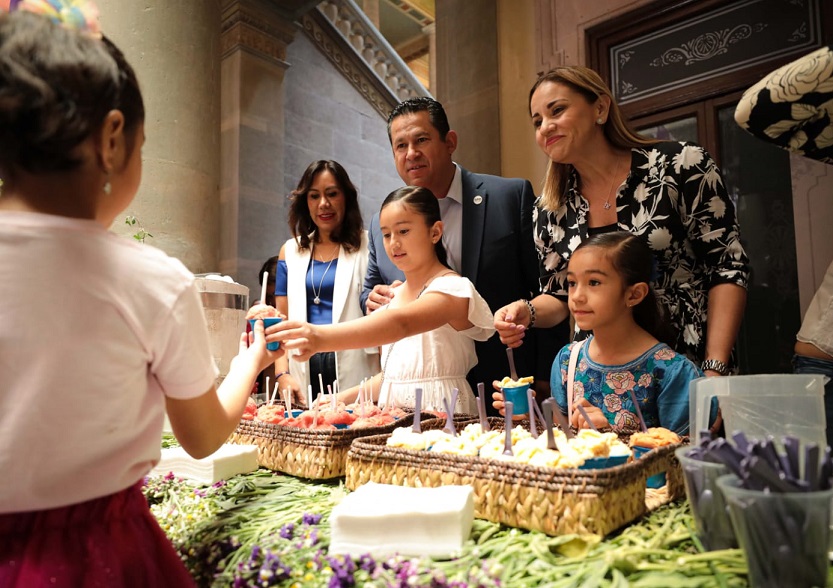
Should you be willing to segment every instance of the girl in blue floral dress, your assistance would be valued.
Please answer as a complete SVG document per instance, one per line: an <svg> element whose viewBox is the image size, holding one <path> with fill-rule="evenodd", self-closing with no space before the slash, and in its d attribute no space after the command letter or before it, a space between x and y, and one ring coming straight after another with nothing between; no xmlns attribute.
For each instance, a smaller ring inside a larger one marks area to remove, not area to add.
<svg viewBox="0 0 833 588"><path fill-rule="evenodd" d="M558 354L552 368L551 383L553 396L575 427L590 426L574 407L582 405L594 425L600 429L609 427L617 433L631 433L640 428L631 393L636 399L648 427L662 426L683 435L689 432L689 383L703 374L685 355L677 353L662 341L673 340L674 335L650 286L653 258L651 251L643 241L627 231L594 235L582 243L571 256L567 272L568 304L579 328L594 333L588 339L565 346ZM571 399L567 395L567 376L572 351L577 353Z"/></svg>

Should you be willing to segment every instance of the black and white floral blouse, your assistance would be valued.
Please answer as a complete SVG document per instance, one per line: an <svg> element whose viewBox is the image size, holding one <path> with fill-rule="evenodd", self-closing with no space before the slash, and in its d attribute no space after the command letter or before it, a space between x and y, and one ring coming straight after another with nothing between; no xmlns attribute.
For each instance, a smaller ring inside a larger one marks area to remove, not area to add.
<svg viewBox="0 0 833 588"><path fill-rule="evenodd" d="M693 143L661 142L651 146L633 149L629 176L617 195L618 229L632 232L643 237L655 253L656 265L653 286L679 335L675 348L698 364L704 359L708 290L717 284L732 283L747 288L748 259L740 241L734 206L728 196L717 166L707 152ZM555 212L546 211L537 203L533 213L536 246L539 254L541 292L567 299L566 273L569 256L588 235L589 203L579 194L577 173L573 171L567 186L565 204Z"/></svg>
<svg viewBox="0 0 833 588"><path fill-rule="evenodd" d="M833 75L833 47L823 47L771 73L745 92L736 109L735 120L740 126L759 138L799 154L828 163L833 164Z"/></svg>

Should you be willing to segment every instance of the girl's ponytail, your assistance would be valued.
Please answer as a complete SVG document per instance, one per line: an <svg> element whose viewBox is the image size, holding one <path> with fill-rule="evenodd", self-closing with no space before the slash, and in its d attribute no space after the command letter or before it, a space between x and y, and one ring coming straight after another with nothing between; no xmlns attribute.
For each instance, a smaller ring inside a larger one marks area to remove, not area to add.
<svg viewBox="0 0 833 588"><path fill-rule="evenodd" d="M667 314L664 306L659 300L649 282L649 287L648 292L642 301L632 309L635 322L646 331L659 341L673 348L677 345L677 335L676 330L667 318Z"/></svg>

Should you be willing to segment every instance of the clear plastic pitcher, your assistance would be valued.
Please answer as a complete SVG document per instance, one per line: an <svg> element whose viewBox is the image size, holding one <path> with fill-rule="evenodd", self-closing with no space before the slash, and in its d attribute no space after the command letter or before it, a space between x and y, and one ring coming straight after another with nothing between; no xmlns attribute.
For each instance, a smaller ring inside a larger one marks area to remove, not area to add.
<svg viewBox="0 0 833 588"><path fill-rule="evenodd" d="M783 437L789 435L797 437L802 441L802 445L809 442L816 443L821 447L826 447L824 395L825 376L809 374L766 374L702 378L692 381L690 385L690 421L693 444L699 444L701 431L708 428L711 403L713 398L717 397L724 421L727 436L731 436L735 431L741 431L750 439L764 439L770 434L779 446Z"/></svg>

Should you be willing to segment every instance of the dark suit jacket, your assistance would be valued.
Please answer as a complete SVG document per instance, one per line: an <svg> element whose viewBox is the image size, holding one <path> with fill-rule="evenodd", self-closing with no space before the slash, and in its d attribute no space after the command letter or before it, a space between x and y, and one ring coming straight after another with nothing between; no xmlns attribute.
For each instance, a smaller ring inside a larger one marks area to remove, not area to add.
<svg viewBox="0 0 833 588"><path fill-rule="evenodd" d="M462 231L462 274L472 282L494 312L505 305L522 298L530 299L539 293L539 268L537 252L533 241L532 212L535 197L529 181L473 173L461 168L463 200ZM537 379L549 380L551 364L557 352L567 341L567 328L563 327L554 333L533 329L527 334L521 347L515 350L514 357L519 376L535 375ZM491 381L500 379L510 374L505 349L496 333L487 342L476 342L477 365L470 371L467 378L476 393L476 383L483 382L486 387L487 406L491 407ZM369 261L360 302L364 310L369 292L378 284L389 284L396 280L404 280L404 276L390 260L385 252L377 212L371 222L369 232Z"/></svg>

